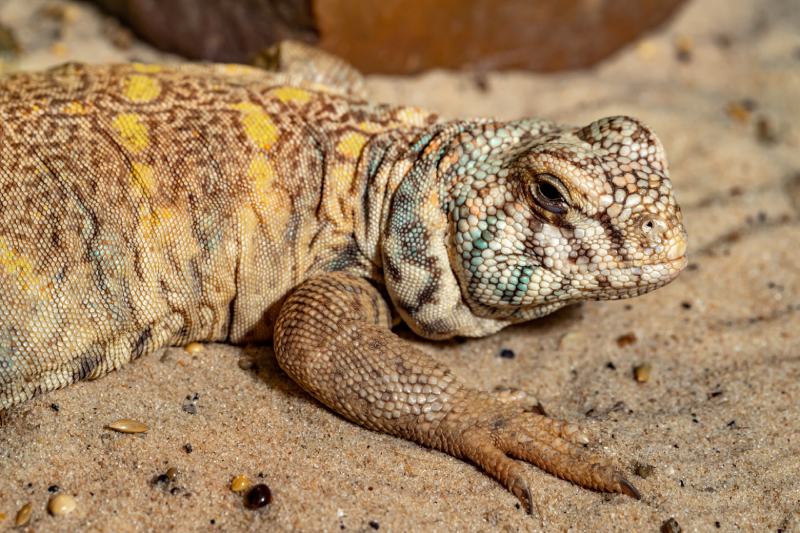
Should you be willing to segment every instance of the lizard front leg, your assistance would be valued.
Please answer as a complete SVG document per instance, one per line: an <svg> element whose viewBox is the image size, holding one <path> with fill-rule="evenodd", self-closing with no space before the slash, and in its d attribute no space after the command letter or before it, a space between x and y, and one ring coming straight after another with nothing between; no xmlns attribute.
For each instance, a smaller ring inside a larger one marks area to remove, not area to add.
<svg viewBox="0 0 800 533"><path fill-rule="evenodd" d="M532 509L528 478L523 464L511 458L531 462L546 471L585 487L603 491L620 492L639 499L638 492L608 461L594 457L579 446L586 438L574 425L552 419L535 412L522 402L505 400L466 386L453 373L426 354L393 334L389 307L379 291L364 279L343 273L328 273L305 281L286 299L276 324L275 349L279 364L293 380L320 401L343 416L367 428L405 438L473 462L502 483L522 501L528 511Z"/></svg>

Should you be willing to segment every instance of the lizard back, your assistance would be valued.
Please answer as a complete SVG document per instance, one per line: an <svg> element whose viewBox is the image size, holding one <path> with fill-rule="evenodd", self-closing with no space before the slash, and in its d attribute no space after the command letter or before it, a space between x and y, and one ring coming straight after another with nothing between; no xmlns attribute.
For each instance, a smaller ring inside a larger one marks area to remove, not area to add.
<svg viewBox="0 0 800 533"><path fill-rule="evenodd" d="M97 377L159 347L196 340L240 342L270 337L280 301L291 288L316 271L347 268L364 275L371 271L371 258L360 249L355 237L365 184L357 169L364 146L376 132L424 125L434 119L420 110L368 104L299 79L235 65L179 66L122 65L97 67L69 64L48 71L13 75L0 83L0 410L37 394L89 377Z"/></svg>

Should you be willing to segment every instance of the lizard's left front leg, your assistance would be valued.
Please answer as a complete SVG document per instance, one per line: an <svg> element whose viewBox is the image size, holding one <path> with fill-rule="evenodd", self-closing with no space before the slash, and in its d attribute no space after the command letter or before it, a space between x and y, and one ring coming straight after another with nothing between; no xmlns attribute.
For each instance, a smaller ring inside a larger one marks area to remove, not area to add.
<svg viewBox="0 0 800 533"><path fill-rule="evenodd" d="M533 412L521 402L509 402L465 385L445 367L392 333L390 311L383 297L367 280L342 273L330 273L307 280L289 296L281 309L275 332L275 350L279 364L293 380L320 401L347 418L365 427L409 439L476 463L517 495L530 512L532 505L525 467L510 457L528 461L553 474L591 489L624 493L638 499L639 493L609 462L592 456L579 445L585 438L575 426Z"/></svg>

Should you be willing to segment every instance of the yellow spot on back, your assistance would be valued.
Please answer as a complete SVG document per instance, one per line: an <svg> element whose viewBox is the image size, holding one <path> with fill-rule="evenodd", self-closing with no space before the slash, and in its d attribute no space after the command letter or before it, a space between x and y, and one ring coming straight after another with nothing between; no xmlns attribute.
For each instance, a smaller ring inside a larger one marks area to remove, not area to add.
<svg viewBox="0 0 800 533"><path fill-rule="evenodd" d="M403 123L403 124L415 126L423 126L429 115L429 113L419 108L413 107L405 107L398 111L397 115L397 119Z"/></svg>
<svg viewBox="0 0 800 533"><path fill-rule="evenodd" d="M241 121L247 137L260 148L267 150L274 144L278 137L278 130L271 118L261 107L251 102L241 102L232 107L242 113Z"/></svg>
<svg viewBox="0 0 800 533"><path fill-rule="evenodd" d="M73 101L66 105L63 110L65 114L74 115L79 115L88 113L88 108L81 102L77 101Z"/></svg>
<svg viewBox="0 0 800 533"><path fill-rule="evenodd" d="M353 212L353 201L352 186L355 173L355 164L339 164L333 166L330 170L330 187L324 195L322 204L325 212L325 216L334 221L336 225L343 227L348 227L352 224Z"/></svg>
<svg viewBox="0 0 800 533"><path fill-rule="evenodd" d="M132 177L135 188L144 196L152 196L155 191L155 181L154 170L149 165L142 163L134 162L132 166Z"/></svg>
<svg viewBox="0 0 800 533"><path fill-rule="evenodd" d="M159 81L153 77L142 75L132 75L127 78L124 91L126 98L134 102L142 103L151 101L158 97L161 91L161 85Z"/></svg>
<svg viewBox="0 0 800 533"><path fill-rule="evenodd" d="M148 147L149 143L149 134L147 126L143 123L139 115L130 113L132 114L121 114L116 116L112 121L112 125L124 147L130 151L136 153Z"/></svg>
<svg viewBox="0 0 800 533"><path fill-rule="evenodd" d="M260 154L253 158L249 166L248 174L253 181L255 189L259 196L264 196L269 193L275 179L275 170L270 160L264 154Z"/></svg>
<svg viewBox="0 0 800 533"><path fill-rule="evenodd" d="M150 238L157 231L169 221L174 215L170 209L165 207L159 207L149 212L140 218L140 226L146 238Z"/></svg>
<svg viewBox="0 0 800 533"><path fill-rule="evenodd" d="M162 65L153 64L133 63L132 66L135 71L142 73L156 73L162 71L163 69Z"/></svg>
<svg viewBox="0 0 800 533"><path fill-rule="evenodd" d="M311 94L305 90L293 87L282 87L271 91L271 94L286 103L292 102L299 103L305 103L311 98Z"/></svg>
<svg viewBox="0 0 800 533"><path fill-rule="evenodd" d="M27 291L33 288L41 288L41 283L39 277L35 272L32 262L27 258L20 255L7 245L4 241L0 240L0 265L7 274L16 278L19 283L22 290Z"/></svg>
<svg viewBox="0 0 800 533"><path fill-rule="evenodd" d="M361 122L356 126L361 130L368 133L375 133L383 131L384 127L380 124L372 122Z"/></svg>
<svg viewBox="0 0 800 533"><path fill-rule="evenodd" d="M367 137L357 132L350 132L343 136L337 145L337 151L344 156L351 159L356 159L359 155L363 147L367 140Z"/></svg>
<svg viewBox="0 0 800 533"><path fill-rule="evenodd" d="M279 185L279 181L273 164L265 154L258 154L252 160L248 169L248 175L253 181L253 185L256 195L255 203L268 215L269 223L267 230L272 241L281 242L286 238L285 234L290 214L289 208L290 204L288 194Z"/></svg>

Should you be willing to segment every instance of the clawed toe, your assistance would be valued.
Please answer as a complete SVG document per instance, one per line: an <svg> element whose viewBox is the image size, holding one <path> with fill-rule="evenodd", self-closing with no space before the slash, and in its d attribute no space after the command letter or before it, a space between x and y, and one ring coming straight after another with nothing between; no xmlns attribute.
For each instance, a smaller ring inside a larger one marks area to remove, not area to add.
<svg viewBox="0 0 800 533"><path fill-rule="evenodd" d="M639 491L612 464L610 460L592 453L584 447L589 440L577 425L521 410L519 405L502 403L500 407L495 404L490 415L484 417L458 432L456 454L469 459L480 466L517 496L527 512L532 514L535 509L527 479L529 473L522 462L530 463L551 474L583 487L599 491L624 494L635 499L641 499Z"/></svg>
<svg viewBox="0 0 800 533"><path fill-rule="evenodd" d="M522 478L517 478L512 484L510 488L511 492L519 499L525 511L529 514L533 514L533 501L531 492L528 483Z"/></svg>
<svg viewBox="0 0 800 533"><path fill-rule="evenodd" d="M531 463L545 471L584 487L607 492L621 493L640 500L640 493L610 462L588 452L582 445L588 443L588 438L576 425L542 416L526 413L508 420L506 424L494 430L493 434L498 447L508 456Z"/></svg>

